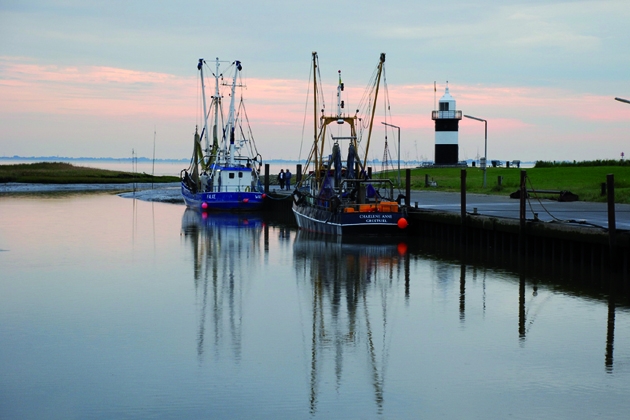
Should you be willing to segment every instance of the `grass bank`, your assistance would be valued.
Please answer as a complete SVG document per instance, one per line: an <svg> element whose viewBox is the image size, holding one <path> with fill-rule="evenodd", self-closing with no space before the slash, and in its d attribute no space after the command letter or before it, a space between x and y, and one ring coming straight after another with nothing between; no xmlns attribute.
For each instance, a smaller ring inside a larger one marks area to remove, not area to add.
<svg viewBox="0 0 630 420"><path fill-rule="evenodd" d="M476 193L502 195L508 195L520 188L520 170L525 170L528 178L527 187L539 190L566 190L578 195L580 201L606 202L606 196L601 196L601 184L606 182L606 174L614 174L615 180L615 202L630 204L630 166L612 166L570 167L559 166L553 167L518 169L514 168L487 168L487 187L483 189L483 171L479 168L467 167L466 188L469 193ZM416 168L411 170L411 189L418 190L460 191L460 178L461 168ZM425 187L425 178L427 174L430 181L435 181L437 187ZM397 171L390 172L389 176L393 181L397 176ZM545 198L557 199L558 195L544 195ZM498 186L498 177L502 177L502 185ZM405 175L403 170L401 174L403 181Z"/></svg>
<svg viewBox="0 0 630 420"><path fill-rule="evenodd" d="M109 184L143 182L166 183L179 181L179 178L172 176L154 176L144 173L133 173L78 166L73 165L69 163L55 162L38 162L40 163L5 165L0 165L0 183L16 182L21 183L64 184Z"/></svg>

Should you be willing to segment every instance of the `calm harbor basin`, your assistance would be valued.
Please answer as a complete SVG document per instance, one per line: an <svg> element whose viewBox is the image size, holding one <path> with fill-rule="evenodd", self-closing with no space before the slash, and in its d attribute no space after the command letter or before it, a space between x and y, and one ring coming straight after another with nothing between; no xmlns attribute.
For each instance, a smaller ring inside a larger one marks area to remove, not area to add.
<svg viewBox="0 0 630 420"><path fill-rule="evenodd" d="M291 218L265 215L198 214L176 204L146 202L102 192L80 193L0 194L0 402L1 419L143 419L147 418L354 419L502 419L506 418L623 419L630 409L630 312L627 304L599 292L560 285L552 278L530 277L506 268L463 261L442 255L412 238L394 241L342 242L298 232Z"/></svg>

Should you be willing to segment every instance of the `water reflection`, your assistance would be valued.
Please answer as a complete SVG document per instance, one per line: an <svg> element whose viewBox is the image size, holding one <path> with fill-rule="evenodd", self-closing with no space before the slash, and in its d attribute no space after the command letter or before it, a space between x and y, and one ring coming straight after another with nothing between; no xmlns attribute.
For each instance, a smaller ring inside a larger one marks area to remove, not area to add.
<svg viewBox="0 0 630 420"><path fill-rule="evenodd" d="M298 286L310 301L310 410L313 415L317 411L318 397L322 383L327 383L326 376L331 363L337 389L341 387L344 370L344 361L352 357L361 356L368 371L375 405L379 414L383 413L385 377L391 339L388 329L388 318L390 314L389 301L400 289L400 282L405 281L404 289L407 297L409 292L409 268L406 243L345 243L334 238L320 236L299 230L294 243L294 264Z"/></svg>
<svg viewBox="0 0 630 420"><path fill-rule="evenodd" d="M260 240L263 224L262 217L250 214L212 213L201 213L187 208L182 218L182 234L184 239L191 244L193 253L194 280L199 318L197 345L198 358L202 363L205 348L208 328L212 347L215 355L219 357L222 347L227 346L232 351L234 359L238 362L241 358L242 344L243 296L249 285L248 271L256 269L260 254Z"/></svg>
<svg viewBox="0 0 630 420"><path fill-rule="evenodd" d="M546 307L553 307L552 301L559 291L576 295L586 299L593 299L593 296L585 292L577 292L571 289L563 290L559 283L554 286L554 290L545 290L539 297L539 288L540 278L528 272L525 261L520 261L513 275L518 277L518 325L517 330L519 343L523 348L528 336L537 319L543 312ZM614 361L615 319L619 297L612 291L606 296L596 295L594 299L607 302L606 340L605 345L605 369L607 373L613 373ZM473 283L477 282L478 270L483 270L482 298L482 305L484 316L486 309L486 273L488 268L478 262L473 265L469 265L460 260L459 269L460 278L459 301L459 313L461 322L465 321L466 315L466 279L468 272L472 270ZM436 270L436 277L442 284L446 284L449 278L453 277L455 270L454 265L438 260ZM550 279L543 279L548 283Z"/></svg>

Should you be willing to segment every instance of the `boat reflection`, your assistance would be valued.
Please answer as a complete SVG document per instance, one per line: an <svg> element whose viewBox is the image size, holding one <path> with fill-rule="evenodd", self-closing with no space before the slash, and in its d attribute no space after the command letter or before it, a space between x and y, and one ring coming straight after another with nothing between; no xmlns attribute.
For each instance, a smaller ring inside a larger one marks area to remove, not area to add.
<svg viewBox="0 0 630 420"><path fill-rule="evenodd" d="M323 236L299 230L294 243L294 263L298 285L311 307L309 322L311 326L310 349L310 412L316 413L320 388L331 382L325 378L334 374L337 392L344 384L344 362L350 365L348 376L353 375L357 362L360 370L367 369L378 414L383 412L385 376L391 338L388 332L389 302L393 308L400 306L391 302L402 289L399 285L404 281L408 285L408 266L407 251L405 243L379 241L352 243L340 237Z"/></svg>
<svg viewBox="0 0 630 420"><path fill-rule="evenodd" d="M248 287L249 277L247 273L254 269L261 254L260 238L264 223L261 217L251 214L213 213L203 213L187 208L182 218L182 237L193 246L194 278L197 303L200 315L197 342L197 350L199 361L203 361L208 329L211 337L211 345L216 356L227 347L237 361L241 359L242 344L243 296Z"/></svg>

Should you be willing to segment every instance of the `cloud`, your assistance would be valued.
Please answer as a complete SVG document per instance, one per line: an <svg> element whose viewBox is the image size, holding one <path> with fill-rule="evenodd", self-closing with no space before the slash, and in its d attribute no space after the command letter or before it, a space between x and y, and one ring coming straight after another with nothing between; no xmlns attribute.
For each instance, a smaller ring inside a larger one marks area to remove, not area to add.
<svg viewBox="0 0 630 420"><path fill-rule="evenodd" d="M43 65L26 58L0 57L0 93L5 99L0 106L0 112L15 114L31 114L35 113L114 116L153 115L175 117L182 116L194 106L195 88L194 80L161 73L139 71L101 66L75 66Z"/></svg>
<svg viewBox="0 0 630 420"><path fill-rule="evenodd" d="M49 149L71 145L73 150L83 150L82 156L97 155L117 156L116 148L129 149L129 139L141 137L159 121L161 137L171 137L166 148L173 157L187 156L189 139L196 125L201 125L200 86L195 77L106 66L67 66L41 62L30 58L0 56L0 95L7 99L0 103L4 129L0 140L8 154L22 154L18 150L32 149L35 143L15 143L12 139L25 137L36 138ZM488 120L493 153L517 154L523 161L540 153L557 153L554 144L570 144L572 139L580 139L582 145L573 148L570 153L592 155L592 147L602 136L618 146L626 129L630 107L613 100L612 96L585 93L560 88L449 83L450 91L457 102L457 109ZM268 157L295 158L301 142L309 142L312 135L312 102L305 97L312 87L309 79L291 79L248 77L246 71L242 81L245 87L244 96L248 117L260 150ZM391 84L381 90L371 152L372 157L382 158L386 130L379 122L385 121L401 127L402 154L432 156L434 133L431 112L444 92L444 84L440 83L435 93L433 83L415 84ZM460 142L462 150L474 148L482 134L482 124L464 119L460 124ZM363 94L365 85L349 80L344 91L345 110L352 113ZM333 77L325 77L323 88L328 113L336 107L336 71ZM392 114L384 120L381 112L386 97ZM110 149L83 144L85 137ZM34 150L25 154L38 154Z"/></svg>

